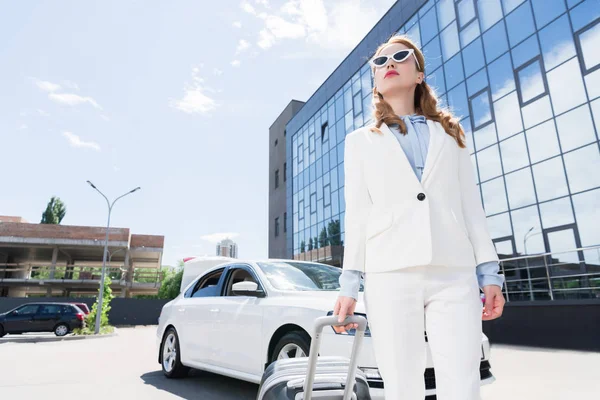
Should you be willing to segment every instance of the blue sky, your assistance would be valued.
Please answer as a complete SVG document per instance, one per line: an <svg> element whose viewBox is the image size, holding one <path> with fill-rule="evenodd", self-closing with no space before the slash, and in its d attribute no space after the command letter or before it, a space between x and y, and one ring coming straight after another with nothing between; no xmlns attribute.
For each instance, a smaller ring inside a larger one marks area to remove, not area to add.
<svg viewBox="0 0 600 400"><path fill-rule="evenodd" d="M142 190L120 200L113 210L111 226L128 227L135 233L166 235L163 264L174 264L176 260L189 255L214 254L216 241L228 235L238 243L240 258L267 257L268 240L268 128L291 99L306 100L395 1L391 0L345 0L149 1L119 0L88 2L46 1L0 1L0 146L2 150L3 178L0 215L17 215L37 224L49 198L56 194L67 204L67 214L62 224L104 226L107 215L105 200L85 183L89 178L111 199L139 185Z"/></svg>

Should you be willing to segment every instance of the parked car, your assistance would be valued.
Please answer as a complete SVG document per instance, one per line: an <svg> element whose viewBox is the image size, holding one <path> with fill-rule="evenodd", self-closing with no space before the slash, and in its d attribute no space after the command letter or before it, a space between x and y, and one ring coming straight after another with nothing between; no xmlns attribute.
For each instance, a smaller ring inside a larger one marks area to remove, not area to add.
<svg viewBox="0 0 600 400"><path fill-rule="evenodd" d="M14 334L34 332L54 332L56 336L64 336L76 328L81 328L85 326L83 311L73 304L67 303L29 303L16 308L0 315L0 337L9 334Z"/></svg>
<svg viewBox="0 0 600 400"><path fill-rule="evenodd" d="M87 304L85 303L70 303L76 306L83 311L86 316L89 314L90 314L90 310Z"/></svg>
<svg viewBox="0 0 600 400"><path fill-rule="evenodd" d="M173 378L185 376L190 367L253 382L258 384L266 367L276 359L308 356L315 318L333 313L332 308L339 293L340 269L320 263L271 259L263 261L233 261L211 267L197 277L173 300L164 306L160 315L156 341L158 360L166 377ZM370 334L367 330L357 365L366 373L372 397L383 399L383 382L376 364ZM353 332L338 334L331 328L323 331L320 355L347 356L351 354ZM489 362L490 349L487 337L482 334L481 383L485 385L494 381ZM435 381L431 354L427 344L427 369L424 376L427 396L435 394ZM354 313L365 315L362 288ZM423 339L427 343L426 331Z"/></svg>

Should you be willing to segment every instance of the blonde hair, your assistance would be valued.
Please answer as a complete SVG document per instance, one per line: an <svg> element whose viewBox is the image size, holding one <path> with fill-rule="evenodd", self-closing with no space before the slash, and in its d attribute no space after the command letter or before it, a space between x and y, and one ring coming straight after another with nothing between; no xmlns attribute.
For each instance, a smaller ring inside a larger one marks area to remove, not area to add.
<svg viewBox="0 0 600 400"><path fill-rule="evenodd" d="M447 134L453 137L461 148L466 148L464 132L457 118L448 111L438 107L438 99L433 89L423 80L415 89L414 105L417 114L425 116L428 119L439 122L442 126ZM396 115L390 105L374 86L373 91L373 102L374 106L373 117L375 124L370 131L381 133L379 128L384 122L386 125L397 124L400 128L400 132L405 134L407 130L405 123L400 117ZM425 59L422 53L410 38L404 35L396 35L391 37L388 41L380 45L375 52L375 57L387 46L393 44L402 44L414 50L414 55L419 63L415 65L419 72L424 72ZM371 67L374 76L374 67Z"/></svg>

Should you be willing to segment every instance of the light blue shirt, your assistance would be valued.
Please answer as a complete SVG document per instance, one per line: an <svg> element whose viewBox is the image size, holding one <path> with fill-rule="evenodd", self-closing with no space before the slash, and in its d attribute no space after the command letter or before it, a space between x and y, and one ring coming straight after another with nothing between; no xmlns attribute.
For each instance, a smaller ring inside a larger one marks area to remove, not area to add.
<svg viewBox="0 0 600 400"><path fill-rule="evenodd" d="M405 135L400 132L397 125L390 126L391 130L399 142L417 178L421 181L423 171L429 147L430 132L424 116L415 115L401 117L405 123L408 131ZM495 261L480 263L476 268L478 283L481 288L488 285L496 285L502 288L504 281L504 275L499 274L499 264ZM339 280L341 288L340 295L351 297L358 299L358 295L360 284L361 272L353 270L343 270Z"/></svg>

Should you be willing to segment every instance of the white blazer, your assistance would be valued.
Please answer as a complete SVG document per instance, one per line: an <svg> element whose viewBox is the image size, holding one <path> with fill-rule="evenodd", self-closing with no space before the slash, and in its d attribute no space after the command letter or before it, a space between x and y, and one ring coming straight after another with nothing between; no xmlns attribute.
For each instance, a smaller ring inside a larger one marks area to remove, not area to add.
<svg viewBox="0 0 600 400"><path fill-rule="evenodd" d="M385 123L380 128L382 134L370 131L369 127L359 128L345 137L345 244L343 268L365 272L384 272L418 265L436 265L474 268L478 264L488 261L499 261L487 227L486 218L477 187L468 148L460 148L453 137L448 135L438 122L427 120L430 133L429 148L421 182L416 176L400 144Z"/></svg>

